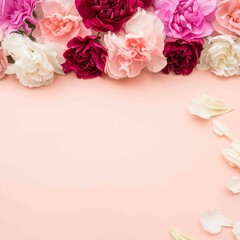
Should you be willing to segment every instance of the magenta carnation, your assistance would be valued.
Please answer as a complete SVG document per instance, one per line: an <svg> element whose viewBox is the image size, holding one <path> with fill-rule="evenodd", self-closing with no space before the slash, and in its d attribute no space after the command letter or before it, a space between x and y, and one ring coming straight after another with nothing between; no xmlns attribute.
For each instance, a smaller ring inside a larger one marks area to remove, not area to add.
<svg viewBox="0 0 240 240"><path fill-rule="evenodd" d="M68 49L65 51L64 56L66 62L62 64L63 70L66 73L73 71L75 72L78 78L89 79L97 77L103 75L107 56L107 52L105 48L99 43L97 36L87 36L83 38L78 35L68 42Z"/></svg>
<svg viewBox="0 0 240 240"><path fill-rule="evenodd" d="M181 39L167 38L166 41L163 53L166 58L167 58L167 65L162 71L162 72L167 74L172 70L178 75L189 75L193 70L197 64L200 56L203 49L203 45L204 41L201 39Z"/></svg>
<svg viewBox="0 0 240 240"><path fill-rule="evenodd" d="M166 34L171 37L178 38L201 38L209 35L213 32L212 21L216 7L216 0L155 0L155 5L156 13L161 20L164 24Z"/></svg>
<svg viewBox="0 0 240 240"><path fill-rule="evenodd" d="M117 32L121 30L123 24L136 12L138 7L142 8L146 8L150 6L153 0L76 0L75 2L77 10L81 16L86 27L101 32L105 32L109 31L113 32Z"/></svg>
<svg viewBox="0 0 240 240"><path fill-rule="evenodd" d="M3 29L4 33L8 33L19 30L19 29L23 28L24 32L25 30L28 35L31 31L27 23L28 21L31 25L36 23L36 19L33 15L33 11L35 10L37 2L40 2L37 0L4 0L6 1L1 1L0 6L0 28Z"/></svg>

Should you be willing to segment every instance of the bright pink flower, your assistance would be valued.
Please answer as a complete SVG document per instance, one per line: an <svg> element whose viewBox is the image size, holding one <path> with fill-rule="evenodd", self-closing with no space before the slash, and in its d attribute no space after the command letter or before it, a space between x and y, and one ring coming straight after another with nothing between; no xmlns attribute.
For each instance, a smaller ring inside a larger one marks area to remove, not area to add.
<svg viewBox="0 0 240 240"><path fill-rule="evenodd" d="M53 42L62 44L66 44L69 40L76 36L84 37L91 34L91 30L87 29L84 25L81 18L78 13L76 9L74 4L67 6L62 5L59 3L52 1L47 2L42 2L37 9L41 19L38 23L35 30L33 34L39 41L46 42Z"/></svg>
<svg viewBox="0 0 240 240"><path fill-rule="evenodd" d="M36 6L39 1L37 0L2 0L0 4L0 28L3 29L4 33L6 34L11 32L16 31L22 28L28 35L31 31L31 30L28 25L27 22L34 24L36 23L36 19L33 14L34 9L35 10Z"/></svg>
<svg viewBox="0 0 240 240"><path fill-rule="evenodd" d="M213 29L211 22L214 16L214 12L216 7L216 0L155 0L156 13L161 20L164 24L166 34L171 37L177 38L181 38L185 37L190 38L199 38L210 35L212 33Z"/></svg>
<svg viewBox="0 0 240 240"><path fill-rule="evenodd" d="M213 22L214 29L218 32L222 34L225 34L233 36L240 36L240 1L238 0L219 0L217 5L217 9L215 13L215 18Z"/></svg>

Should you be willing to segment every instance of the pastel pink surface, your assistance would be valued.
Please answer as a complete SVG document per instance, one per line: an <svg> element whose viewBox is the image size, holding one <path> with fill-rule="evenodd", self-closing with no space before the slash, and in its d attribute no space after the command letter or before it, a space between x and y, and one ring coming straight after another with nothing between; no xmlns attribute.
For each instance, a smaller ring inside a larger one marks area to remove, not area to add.
<svg viewBox="0 0 240 240"><path fill-rule="evenodd" d="M72 73L67 77L58 77L53 85L43 88L30 90L23 87L12 76L0 82L0 107L1 111L0 128L0 240L67 240L147 240L171 239L167 232L172 228L177 229L190 235L195 239L211 240L234 239L229 229L225 230L217 236L210 236L203 231L199 222L200 215L210 207L221 209L224 214L236 220L240 220L240 196L231 194L224 185L239 172L226 165L220 152L229 145L228 140L216 136L212 131L212 119L208 121L201 120L189 114L187 106L193 96L200 93L213 95L236 107L235 111L217 118L229 127L236 137L240 137L239 117L240 113L239 78L223 79L208 73L195 71L190 77L144 73L138 78L121 80L99 79L88 81L77 80Z"/></svg>

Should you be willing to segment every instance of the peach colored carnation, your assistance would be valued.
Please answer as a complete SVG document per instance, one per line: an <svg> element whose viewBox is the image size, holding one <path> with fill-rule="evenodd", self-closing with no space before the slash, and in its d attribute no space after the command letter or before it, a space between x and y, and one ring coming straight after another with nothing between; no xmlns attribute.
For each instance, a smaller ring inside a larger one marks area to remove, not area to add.
<svg viewBox="0 0 240 240"><path fill-rule="evenodd" d="M37 39L38 41L43 42L51 42L58 43L66 45L69 40L78 35L84 37L91 34L91 30L87 29L84 25L81 18L78 14L75 8L75 5L73 4L67 6L54 1L43 1L37 10L40 17L40 21L39 21L33 34Z"/></svg>
<svg viewBox="0 0 240 240"><path fill-rule="evenodd" d="M217 9L215 13L215 18L213 22L213 25L216 31L222 34L226 34L232 36L240 36L240 1L238 0L219 0L217 5Z"/></svg>
<svg viewBox="0 0 240 240"><path fill-rule="evenodd" d="M106 64L105 71L110 77L117 79L127 77L131 78L136 76L146 67L149 71L154 72L158 72L162 70L165 66L167 62L163 54L164 42L163 25L160 19L154 15L143 10L140 10L126 23L124 31L117 34L109 32L104 37L104 42L108 50L108 56Z"/></svg>
<svg viewBox="0 0 240 240"><path fill-rule="evenodd" d="M1 48L0 50L0 79L1 79L5 76L5 72L7 68L8 64L8 62L4 52Z"/></svg>

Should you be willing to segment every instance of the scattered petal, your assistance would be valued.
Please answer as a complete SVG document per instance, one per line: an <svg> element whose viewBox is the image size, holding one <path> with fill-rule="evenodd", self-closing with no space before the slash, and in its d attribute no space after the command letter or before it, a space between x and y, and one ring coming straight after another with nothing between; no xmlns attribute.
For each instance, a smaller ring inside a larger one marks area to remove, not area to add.
<svg viewBox="0 0 240 240"><path fill-rule="evenodd" d="M222 123L215 120L214 122L213 120L213 130L217 135L221 136L225 136L231 140L233 140L233 138L231 134L227 128Z"/></svg>
<svg viewBox="0 0 240 240"><path fill-rule="evenodd" d="M240 193L240 177L234 177L234 179L233 177L227 185L228 189L234 193Z"/></svg>
<svg viewBox="0 0 240 240"><path fill-rule="evenodd" d="M234 224L234 222L230 219L226 217L217 209L210 209L201 216L200 220L204 230L212 234L216 234L220 232L222 229L222 227L232 227Z"/></svg>
<svg viewBox="0 0 240 240"><path fill-rule="evenodd" d="M203 94L193 97L188 107L191 114L195 115L204 119L209 119L213 116L224 114L233 110L235 108L233 107L228 105L212 96Z"/></svg>
<svg viewBox="0 0 240 240"><path fill-rule="evenodd" d="M234 225L232 230L234 235L235 235L236 239L239 240L240 240L240 222L236 222Z"/></svg>
<svg viewBox="0 0 240 240"><path fill-rule="evenodd" d="M227 163L232 167L236 167L240 168L240 153L239 153L232 148L227 148L229 149L224 149L223 152L223 156Z"/></svg>
<svg viewBox="0 0 240 240"><path fill-rule="evenodd" d="M231 144L231 148L238 153L240 153L240 140L236 139L234 139Z"/></svg>
<svg viewBox="0 0 240 240"><path fill-rule="evenodd" d="M175 230L171 230L170 233L170 234L174 240L192 240L192 238L186 236L181 233L179 233L179 232Z"/></svg>

